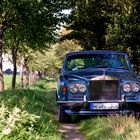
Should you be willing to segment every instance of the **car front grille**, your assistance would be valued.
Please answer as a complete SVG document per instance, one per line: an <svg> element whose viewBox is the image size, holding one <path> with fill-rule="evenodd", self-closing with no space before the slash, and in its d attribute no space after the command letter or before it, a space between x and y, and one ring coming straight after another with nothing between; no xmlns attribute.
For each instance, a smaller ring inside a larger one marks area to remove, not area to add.
<svg viewBox="0 0 140 140"><path fill-rule="evenodd" d="M90 100L118 100L120 99L119 88L119 81L117 80L91 80L90 83Z"/></svg>

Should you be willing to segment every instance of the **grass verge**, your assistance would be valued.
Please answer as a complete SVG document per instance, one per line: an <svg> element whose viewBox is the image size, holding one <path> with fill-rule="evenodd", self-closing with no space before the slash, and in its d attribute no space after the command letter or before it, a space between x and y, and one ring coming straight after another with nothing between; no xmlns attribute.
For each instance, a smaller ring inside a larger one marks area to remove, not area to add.
<svg viewBox="0 0 140 140"><path fill-rule="evenodd" d="M95 117L91 119L89 119L82 121L79 123L81 131L86 137L89 140L139 140L140 138L140 124L138 120L136 120L134 116L124 116L114 115L116 116L102 117Z"/></svg>
<svg viewBox="0 0 140 140"><path fill-rule="evenodd" d="M30 88L32 89L14 90L9 91L11 90L4 91L0 96L0 139L7 140L7 139L14 140L18 139L23 140L59 140L61 139L61 135L58 131L59 124L54 120L54 113L53 111L55 107L55 91L54 87L55 83L53 80L47 81L49 80L45 79L40 81L34 86Z"/></svg>

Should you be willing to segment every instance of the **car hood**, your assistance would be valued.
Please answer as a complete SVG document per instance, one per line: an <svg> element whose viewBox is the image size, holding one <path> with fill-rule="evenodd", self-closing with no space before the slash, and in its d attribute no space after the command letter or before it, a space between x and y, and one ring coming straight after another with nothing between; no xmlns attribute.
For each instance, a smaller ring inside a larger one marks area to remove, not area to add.
<svg viewBox="0 0 140 140"><path fill-rule="evenodd" d="M99 68L97 69L84 70L80 70L72 71L64 72L64 77L67 79L71 78L78 79L88 80L89 82L89 80L98 76L100 76L104 75L114 77L121 80L126 80L137 81L137 79L133 72L129 70L115 69L108 69L106 68L102 69L104 68L100 69Z"/></svg>

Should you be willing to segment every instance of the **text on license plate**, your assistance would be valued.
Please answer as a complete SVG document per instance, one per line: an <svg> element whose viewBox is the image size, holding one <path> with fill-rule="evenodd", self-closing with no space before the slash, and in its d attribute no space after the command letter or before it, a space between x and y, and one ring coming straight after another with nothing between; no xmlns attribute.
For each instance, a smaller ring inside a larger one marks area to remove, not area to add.
<svg viewBox="0 0 140 140"><path fill-rule="evenodd" d="M119 103L90 103L90 109L94 110L99 109L97 110L102 109L118 109L119 107Z"/></svg>

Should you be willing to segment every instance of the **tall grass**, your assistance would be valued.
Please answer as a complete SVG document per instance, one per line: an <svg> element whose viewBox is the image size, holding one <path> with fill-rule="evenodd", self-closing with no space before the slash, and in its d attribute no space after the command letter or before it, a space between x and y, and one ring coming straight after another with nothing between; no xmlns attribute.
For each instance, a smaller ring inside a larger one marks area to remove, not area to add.
<svg viewBox="0 0 140 140"><path fill-rule="evenodd" d="M79 124L82 132L87 138L87 139L92 140L140 140L140 124L138 120L136 120L134 116L128 116L114 115L116 116L102 117L98 117L86 120L83 121Z"/></svg>
<svg viewBox="0 0 140 140"><path fill-rule="evenodd" d="M59 140L61 139L61 135L58 131L59 124L54 120L54 111L53 111L55 107L55 94L54 85L55 85L54 81L49 81L46 79L43 80L38 82L35 86L31 87L31 89L15 90L7 90L3 93L1 94L0 99L0 139L5 140L9 140L7 139L14 140L18 139L23 140Z"/></svg>

